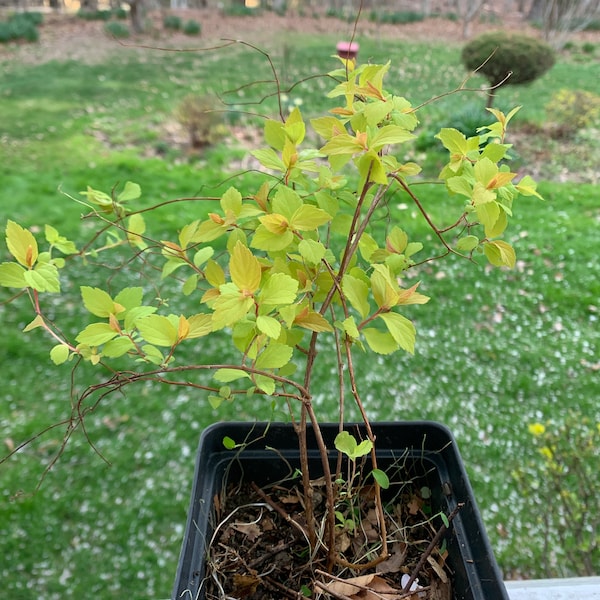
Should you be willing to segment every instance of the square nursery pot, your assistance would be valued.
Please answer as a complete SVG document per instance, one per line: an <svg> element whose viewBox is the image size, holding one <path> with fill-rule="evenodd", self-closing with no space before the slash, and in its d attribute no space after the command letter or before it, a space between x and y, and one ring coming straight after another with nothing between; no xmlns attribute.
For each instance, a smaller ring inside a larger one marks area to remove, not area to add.
<svg viewBox="0 0 600 600"><path fill-rule="evenodd" d="M448 554L446 562L453 575L453 599L458 600L508 600L508 596L481 519L465 469L453 436L445 426L434 422L418 422L373 423L372 427L377 440L378 467L385 470L386 466L397 464L400 457L413 478L419 478L431 491L432 509L450 514L459 504L464 504L452 521L446 535ZM271 423L222 423L213 424L202 433L197 456L190 508L173 591L172 599L204 600L205 559L208 543L214 530L213 497L223 489L225 477L255 481L259 486L279 481L290 475L290 470L299 466L297 438L291 424ZM309 458L311 462L311 476L319 477L320 458L310 430L309 435ZM333 440L338 432L338 424L321 424L322 432L327 448L334 448ZM245 446L241 452L225 449L222 442L225 435ZM351 424L345 428L351 432L364 432L364 426ZM332 451L332 462L337 453Z"/></svg>

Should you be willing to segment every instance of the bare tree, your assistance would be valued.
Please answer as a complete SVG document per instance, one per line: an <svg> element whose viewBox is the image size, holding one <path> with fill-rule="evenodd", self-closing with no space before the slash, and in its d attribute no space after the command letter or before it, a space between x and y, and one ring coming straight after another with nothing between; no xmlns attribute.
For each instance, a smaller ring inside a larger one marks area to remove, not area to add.
<svg viewBox="0 0 600 600"><path fill-rule="evenodd" d="M546 41L556 48L562 47L573 33L583 30L594 18L600 18L600 2L596 0L534 0L528 15L529 20L541 23Z"/></svg>
<svg viewBox="0 0 600 600"><path fill-rule="evenodd" d="M472 24L479 15L485 3L485 0L454 0L454 8L462 23L462 35L464 39L468 39L472 33Z"/></svg>

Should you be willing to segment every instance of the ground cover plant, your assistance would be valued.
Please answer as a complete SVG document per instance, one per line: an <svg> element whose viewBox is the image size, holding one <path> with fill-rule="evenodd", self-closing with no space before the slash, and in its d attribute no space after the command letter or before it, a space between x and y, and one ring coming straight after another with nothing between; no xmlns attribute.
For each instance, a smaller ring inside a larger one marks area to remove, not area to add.
<svg viewBox="0 0 600 600"><path fill-rule="evenodd" d="M415 358L387 361L357 375L370 383L380 418L434 418L448 423L456 432L499 559L507 574L537 575L542 549L532 540L530 507L511 477L511 471L531 439L526 424L566 415L567 405L596 420L598 342L597 325L597 252L593 242L599 216L594 186L551 183L540 188L552 210L538 201L522 207L515 243L528 256L509 277L489 271L475 294L462 293L443 276L428 284L428 293L440 299L418 326L424 332ZM62 436L53 432L2 468L2 502L0 520L4 555L13 557L1 574L14 598L111 596L168 596L181 536L197 434L214 415L196 413L197 399L183 393L168 404L149 386L138 394L115 398L88 423L91 437L114 466L108 467L87 449L85 438L78 438L35 496L9 501L21 489L31 492L40 474L40 461L51 456ZM214 72L227 72L217 60L208 65L190 55L155 56L99 67L56 63L49 66L58 76L42 80L42 68L7 65L0 103L9 117L3 125L3 162L7 167L0 209L27 224L62 219L67 232L75 228L81 209L56 191L58 183L73 196L87 185L91 172L109 186L135 177L154 182L149 196L166 199L214 186L230 175L230 149L214 148L194 163L178 150L161 160L160 119L168 120L178 99ZM69 398L69 381L51 378L45 351L32 355L15 326L27 324L25 313L3 307L0 314L6 332L1 353L5 385L1 406L2 442L8 448L59 419ZM441 71L449 89L463 78L457 45L454 60L447 49L387 44L392 55L402 56L394 81L419 78L414 87L424 101L431 93L429 73ZM587 88L596 93L595 63L559 63L551 81L543 80L505 101L523 100L528 121L543 123L543 106L527 101L560 88ZM332 41L318 39L294 47L288 70L328 57ZM446 325L463 321L466 311L481 315L468 336L456 336ZM307 103L316 101L308 83L290 92ZM446 267L459 273L466 290L474 282L458 262ZM246 54L250 66L237 59L240 71L260 65L254 53ZM441 352L435 337L441 330L453 352ZM408 370L412 376L390 384L390 372ZM456 382L460 372L460 397L448 395L448 382ZM372 42L361 45L371 55L383 51L383 44ZM27 391L15 386L25 372L32 374ZM328 377L335 364L321 363L319 377ZM547 179L558 177L561 168L552 166ZM393 210L410 211L401 198ZM250 92L245 90L235 101L242 105ZM221 355L222 347L204 349ZM422 65L416 62L419 55L428 57Z"/></svg>

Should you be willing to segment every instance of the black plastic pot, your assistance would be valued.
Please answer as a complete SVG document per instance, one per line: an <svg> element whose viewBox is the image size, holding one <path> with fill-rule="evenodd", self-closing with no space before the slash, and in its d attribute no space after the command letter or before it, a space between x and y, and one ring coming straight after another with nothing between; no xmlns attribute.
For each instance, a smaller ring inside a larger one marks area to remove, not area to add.
<svg viewBox="0 0 600 600"><path fill-rule="evenodd" d="M486 534L461 457L452 434L445 426L432 422L372 423L377 442L378 467L382 469L401 460L414 472L419 471L431 491L435 509L451 513L459 503L464 504L453 521L447 534L448 563L454 575L453 587L455 600L508 600L508 596ZM221 490L226 472L230 479L242 477L261 485L278 481L289 475L290 467L298 466L297 438L290 424L271 423L268 427L265 423L218 423L204 430L200 439L190 507L172 598L195 600L204 598L203 588L205 552L213 530L211 518L213 496ZM333 440L338 432L338 424L323 424L322 431L327 447L334 448ZM233 452L222 446L225 435L246 446L242 452ZM310 450L310 457L315 469L311 474L318 475L320 457L314 444ZM347 425L350 432L364 429L359 425Z"/></svg>

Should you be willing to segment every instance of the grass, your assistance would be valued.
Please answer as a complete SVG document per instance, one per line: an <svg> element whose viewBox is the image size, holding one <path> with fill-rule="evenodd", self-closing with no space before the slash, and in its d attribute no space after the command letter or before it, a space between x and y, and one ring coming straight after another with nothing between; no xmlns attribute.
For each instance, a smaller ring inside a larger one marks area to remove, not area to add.
<svg viewBox="0 0 600 600"><path fill-rule="evenodd" d="M382 419L429 418L448 423L457 435L496 554L506 575L540 576L542 546L536 543L544 517L521 496L511 473L527 455L536 458L526 424L578 410L598 421L598 300L600 296L597 188L591 185L549 182L540 185L546 201L522 200L512 230L519 257L518 268L510 272L471 268L460 262L447 262L440 276L423 269L412 276L433 299L426 310L413 309L419 334L417 355L359 361L361 377L376 417ZM199 432L214 419L261 418L265 413L261 406L226 405L216 414L203 397L144 386L107 399L88 420L88 435L110 466L96 454L78 433L37 493L33 493L46 463L61 443L64 428L53 429L0 468L0 551L5 558L0 573L6 593L17 600L65 598L157 598L169 596L182 535ZM185 94L217 91L239 110L275 115L277 103L270 97L258 106L250 104L275 91L273 82L240 89L240 82L272 79L264 57L247 47L238 46L207 55L120 50L119 59L96 65L57 61L40 66L3 62L0 78L2 192L0 214L29 226L50 222L70 236L78 229L81 207L61 194L59 188L74 196L88 184L106 190L129 179L142 183L146 203L213 191L231 175L230 161L242 152L223 143L201 156L189 156L165 135L175 107ZM64 418L70 407L71 382L68 367L53 368L38 331L23 337L19 330L32 318L24 303L0 306L3 334L0 349L4 385L0 394L0 441L6 449ZM375 62L391 59L391 86L418 103L459 84L464 75L458 61L459 47L363 40L360 55ZM527 88L507 88L499 93L498 106L524 105L515 122L541 124L545 120L543 99L561 87L586 89L600 94L599 63L567 56L546 77ZM290 37L273 55L285 87L295 80L321 74L329 68L333 37ZM466 96L457 93L423 110L424 127L432 129L463 109ZM320 76L295 87L288 95L303 99L302 110L310 114L322 106L321 94L327 83ZM191 213L206 210L192 204L186 214L163 211L154 225L166 230L191 219ZM325 353L318 365L324 393L316 401L327 405L326 383L335 364ZM260 117L230 111L227 117L242 125L260 124ZM558 546L555 547L555 575L570 574ZM398 196L392 214L412 219L404 197ZM423 195L433 207L439 197L434 187ZM197 352L224 354L224 347L198 347ZM432 171L436 168L435 150L426 152ZM555 179L555 165L542 176ZM0 304L9 295L0 290Z"/></svg>

